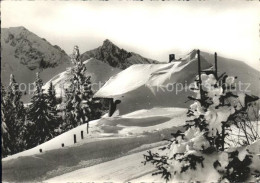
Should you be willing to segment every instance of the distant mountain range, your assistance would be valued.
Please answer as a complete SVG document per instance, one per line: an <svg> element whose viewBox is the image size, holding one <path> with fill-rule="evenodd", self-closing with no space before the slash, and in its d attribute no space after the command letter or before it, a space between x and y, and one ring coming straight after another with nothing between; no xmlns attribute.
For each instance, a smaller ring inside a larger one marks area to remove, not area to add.
<svg viewBox="0 0 260 183"><path fill-rule="evenodd" d="M18 83L25 83L28 87L28 83L33 83L35 79L35 73L39 72L43 82L53 81L56 86L54 87L59 87L58 84L64 84L70 77L67 71L72 65L70 61L70 56L65 53L59 46L50 44L46 39L40 37L23 27L13 27L9 28L1 28L1 34L1 82L6 86L8 86L10 74L13 73ZM101 46L95 49L81 53L81 58L86 64L88 71L87 73L92 76L92 82L96 83L100 82L104 83L112 76L134 64L158 64L158 61L146 58L133 52L129 52L120 48L107 39L106 39ZM250 88L254 94L260 96L259 92L259 87L260 75L258 71L243 62L226 58L219 56L218 61L219 74L225 72L231 75L238 76L238 79L244 83L249 83L251 84ZM187 80L192 80L197 70L196 64L180 75L184 75ZM204 52L200 52L206 61L212 65L214 64L214 55ZM26 102L30 101L31 96L27 95L23 95L23 100Z"/></svg>
<svg viewBox="0 0 260 183"><path fill-rule="evenodd" d="M50 44L46 39L42 38L31 32L24 27L12 27L10 28L1 28L1 81L6 87L9 83L10 74L13 74L18 83L24 83L28 88L28 84L34 82L36 72L39 72L44 83L48 82L49 80L63 72L68 68L72 66L69 55L57 45ZM80 56L83 61L94 58L108 65L103 68L108 68L112 67L119 68L114 70L124 69L134 64L158 63L158 61L145 58L138 54L121 49L108 40L105 40L102 46L90 51L85 52ZM27 95L23 95L23 101L29 101L31 96ZM97 73L100 75L108 75L104 72Z"/></svg>

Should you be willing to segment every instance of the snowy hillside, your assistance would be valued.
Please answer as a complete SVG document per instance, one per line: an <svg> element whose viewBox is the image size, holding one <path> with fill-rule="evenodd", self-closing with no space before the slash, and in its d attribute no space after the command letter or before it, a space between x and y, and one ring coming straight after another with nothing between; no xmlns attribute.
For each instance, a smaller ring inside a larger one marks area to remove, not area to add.
<svg viewBox="0 0 260 183"><path fill-rule="evenodd" d="M186 117L186 109L170 108L154 108L150 110L141 110L120 116L116 115L110 118L104 116L102 119L90 122L90 134L86 135L86 125L82 125L55 138L41 145L34 148L6 158L2 160L3 166L3 181L44 181L54 183L68 181L101 181L124 182L130 181L138 183L143 181L150 182L162 182L160 175L152 176L151 173L155 171L155 168L149 164L145 166L140 162L144 161L143 156L150 148L154 151L166 143L161 140L167 137L185 123ZM205 159L204 169L199 168L203 173L199 174L195 171L191 174L184 174L174 181L198 180L205 182L216 180L220 177L211 165L213 160L216 159L217 154L213 154ZM248 147L251 152L259 153L259 141ZM259 160L255 159L251 166L259 167ZM77 142L75 145L72 138L75 133L77 137ZM82 130L84 133L84 139L79 138ZM245 148L239 148L239 151L243 152ZM65 147L61 147L61 143L65 143ZM42 154L38 151L42 149Z"/></svg>
<svg viewBox="0 0 260 183"><path fill-rule="evenodd" d="M76 170L72 172L62 175L46 180L46 182L53 183L61 183L65 181L63 180L74 182L74 181L81 182L87 181L96 182L128 182L130 181L135 183L139 183L144 181L147 182L154 182L152 181L161 182L160 176L151 176L151 172L155 171L154 167L150 165L145 166L139 162L143 162L143 155L147 151L142 151L137 153L132 154L113 160L99 164L89 167Z"/></svg>
<svg viewBox="0 0 260 183"><path fill-rule="evenodd" d="M108 181L113 182L131 182L135 183L146 182L163 182L160 175L152 176L152 173L155 172L155 168L149 164L145 166L139 162L143 162L143 155L147 151L142 151L137 153L129 155L113 160L86 168L79 169L75 171L62 175L46 180L47 182L54 183L63 182L64 180L69 181L75 181L82 182L88 180L99 182L104 182ZM214 159L216 159L216 157L221 155L213 154L215 155L210 156L205 159L204 168L201 168L197 171L186 173L180 177L174 179L170 181L174 183L194 181L206 182L217 182L220 177L219 175L212 165ZM247 148L252 152L260 152L256 147L260 145L260 141L256 141L256 142ZM257 166L259 167L260 159L259 159L251 166ZM158 148L154 148L153 151L156 150L158 151Z"/></svg>
<svg viewBox="0 0 260 183"><path fill-rule="evenodd" d="M112 67L105 63L99 60L92 58L83 62L86 67L87 71L86 74L87 76L91 76L92 87L94 91L97 91L100 87L104 85L107 80L112 76L120 72L121 70L117 68ZM67 70L55 76L46 83L43 87L43 90L44 88L46 93L51 81L55 88L56 94L57 97L64 96L65 92L65 90L68 86L70 81L69 80L72 76L70 72L70 68L67 68Z"/></svg>
<svg viewBox="0 0 260 183"><path fill-rule="evenodd" d="M158 63L158 61L142 57L141 55L131 52L129 52L125 50L120 48L111 42L110 40L106 39L103 43L103 45L95 49L88 51L87 51L81 55L81 59L84 60L91 58L95 58L99 60L101 60L106 63L113 67L124 69L134 64L145 64Z"/></svg>
<svg viewBox="0 0 260 183"><path fill-rule="evenodd" d="M22 181L43 180L81 168L90 166L108 161L125 155L143 151L152 147L157 147L165 144L162 139L170 136L170 133L180 128L184 124L186 119L185 115L187 110L178 108L154 108L150 110L141 110L121 116L106 117L90 122L90 133L86 135L86 125L82 125L56 137L55 138L36 147L14 155L2 159L3 167L3 181ZM78 142L74 145L74 134L75 134ZM81 139L81 131L83 131L84 139ZM51 161L53 162L51 166L45 166ZM64 162L60 160L63 159L70 159ZM16 177L14 172L19 172ZM64 143L64 147L60 146ZM42 153L40 153L40 149L42 149Z"/></svg>
<svg viewBox="0 0 260 183"><path fill-rule="evenodd" d="M187 107L190 103L184 103L188 100L188 96L192 96L193 92L189 88L189 84L193 83L197 74L198 74L197 64L196 49L187 55L182 61L176 61L166 64L146 64L144 65L140 64L134 65L114 76L95 94L95 97L102 98L112 98L123 101L118 106L121 115L122 114L141 109L148 109L155 106L160 107ZM219 60L219 73L226 71L226 68L232 68L232 74L238 77L237 82L249 83L250 87L248 88L252 94L260 96L259 92L258 77L260 73L247 65L239 62L230 61L221 57ZM210 57L201 56L201 66L202 70L212 67L214 56ZM242 69L247 69L246 73L240 71ZM245 85L243 85L242 89L246 89ZM223 61L226 63L222 65Z"/></svg>
<svg viewBox="0 0 260 183"><path fill-rule="evenodd" d="M146 133L150 133L156 131L165 129L174 126L179 126L184 124L184 120L183 115L187 109L175 108L155 108L150 110L142 110L131 113L121 116L114 115L112 118L104 116L100 119L96 120L90 122L90 133L86 135L86 130L87 124L84 124L75 128L56 137L34 148L7 157L2 160L4 161L12 159L23 156L29 156L40 153L39 149L42 149L44 152L55 149L60 149L63 143L65 147L69 146L74 145L74 133L77 138L77 142L82 141L81 136L81 131L83 131L83 136L86 137L88 142L96 138L133 136L140 135ZM180 118L180 121L176 120Z"/></svg>

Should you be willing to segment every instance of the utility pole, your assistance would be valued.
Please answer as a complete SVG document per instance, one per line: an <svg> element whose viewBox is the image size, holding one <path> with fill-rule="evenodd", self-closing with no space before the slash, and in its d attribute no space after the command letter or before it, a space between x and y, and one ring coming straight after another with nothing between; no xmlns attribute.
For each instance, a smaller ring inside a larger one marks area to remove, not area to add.
<svg viewBox="0 0 260 183"><path fill-rule="evenodd" d="M201 77L201 69L200 54L200 50L197 50L198 62L198 70L199 82L200 96L201 101L203 97L202 91L202 89L201 82L202 84Z"/></svg>
<svg viewBox="0 0 260 183"><path fill-rule="evenodd" d="M215 59L215 76L217 80L218 78L218 74L216 73L218 73L217 60L217 54L216 51L214 55Z"/></svg>
<svg viewBox="0 0 260 183"><path fill-rule="evenodd" d="M222 122L222 137L221 142L222 140L221 145L221 150L224 151L225 147L225 127L226 127L224 122ZM218 71L217 58L217 54L215 51L214 55L215 65L215 76L218 81ZM225 102L223 98L221 101L221 102L223 106ZM222 84L221 82L220 84Z"/></svg>

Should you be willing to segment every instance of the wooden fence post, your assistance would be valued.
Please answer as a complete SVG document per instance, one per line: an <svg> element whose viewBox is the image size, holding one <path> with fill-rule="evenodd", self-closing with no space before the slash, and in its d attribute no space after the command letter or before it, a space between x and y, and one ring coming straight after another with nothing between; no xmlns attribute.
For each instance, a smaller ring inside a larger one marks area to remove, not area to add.
<svg viewBox="0 0 260 183"><path fill-rule="evenodd" d="M109 99L109 109L108 116L111 117L113 113L113 104L114 106L113 98L109 98L108 101Z"/></svg>
<svg viewBox="0 0 260 183"><path fill-rule="evenodd" d="M81 139L84 139L84 135L82 130L81 133Z"/></svg>
<svg viewBox="0 0 260 183"><path fill-rule="evenodd" d="M74 145L77 141L76 140L76 134L74 134Z"/></svg>

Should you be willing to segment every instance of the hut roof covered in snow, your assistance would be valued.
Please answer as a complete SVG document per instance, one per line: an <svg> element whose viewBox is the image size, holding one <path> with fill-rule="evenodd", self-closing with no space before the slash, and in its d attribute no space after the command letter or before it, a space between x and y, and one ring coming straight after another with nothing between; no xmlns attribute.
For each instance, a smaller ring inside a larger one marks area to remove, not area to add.
<svg viewBox="0 0 260 183"><path fill-rule="evenodd" d="M182 59L182 61L175 62L164 64L166 63L158 64L139 64L133 65L117 74L109 79L103 87L98 90L94 97L101 98L115 98L123 96L125 94L144 86L152 89L152 88L160 85L164 85L170 82L171 83L183 82L191 79L194 80L192 76L197 74L197 57L196 50L191 51L186 57ZM208 62L201 56L201 62L202 70L213 66Z"/></svg>

